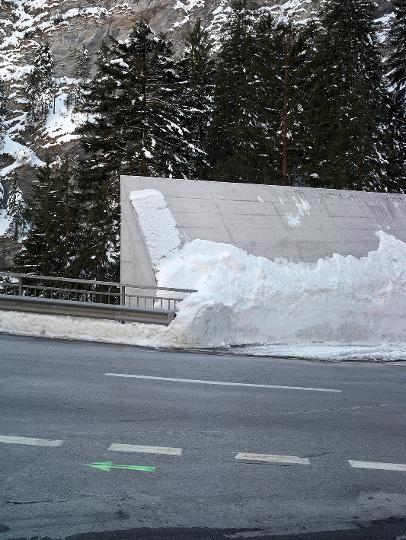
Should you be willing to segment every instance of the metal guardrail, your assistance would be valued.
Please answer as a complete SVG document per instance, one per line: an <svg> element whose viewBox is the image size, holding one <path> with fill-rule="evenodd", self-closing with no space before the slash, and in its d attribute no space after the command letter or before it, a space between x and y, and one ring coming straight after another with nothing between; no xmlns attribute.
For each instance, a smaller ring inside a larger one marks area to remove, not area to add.
<svg viewBox="0 0 406 540"><path fill-rule="evenodd" d="M167 288L134 284L76 279L52 276L43 276L28 274L0 272L0 309L7 309L36 313L110 319L114 320L144 322L160 324L169 324L176 315L177 306L187 295L197 291L188 289Z"/></svg>
<svg viewBox="0 0 406 540"><path fill-rule="evenodd" d="M112 320L153 324L169 325L176 315L173 311L154 309L135 309L124 306L109 305L97 303L89 303L70 301L53 300L45 298L38 298L10 295L0 295L0 310L60 316L69 316Z"/></svg>

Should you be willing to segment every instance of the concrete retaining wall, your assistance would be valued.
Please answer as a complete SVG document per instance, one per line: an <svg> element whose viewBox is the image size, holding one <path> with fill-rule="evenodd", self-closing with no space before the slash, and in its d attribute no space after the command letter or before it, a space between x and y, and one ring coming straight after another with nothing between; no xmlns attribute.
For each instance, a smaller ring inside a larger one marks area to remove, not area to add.
<svg viewBox="0 0 406 540"><path fill-rule="evenodd" d="M252 254L272 258L286 258L293 261L315 262L322 257L330 256L335 253L360 257L377 248L378 240L374 233L380 229L406 242L406 195L273 186L122 176L121 181L121 282L128 283L156 284L148 252L128 194L143 189L156 189L162 192L175 218L180 232L191 240L198 238L237 245Z"/></svg>

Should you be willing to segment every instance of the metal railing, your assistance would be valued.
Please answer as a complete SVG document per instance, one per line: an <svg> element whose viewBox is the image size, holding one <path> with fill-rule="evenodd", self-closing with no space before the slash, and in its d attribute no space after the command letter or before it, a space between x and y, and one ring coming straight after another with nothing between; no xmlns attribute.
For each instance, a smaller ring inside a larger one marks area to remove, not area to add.
<svg viewBox="0 0 406 540"><path fill-rule="evenodd" d="M138 308L151 309L161 309L176 310L178 304L185 296L197 291L188 289L167 288L147 285L129 284L91 280L75 279L51 276L44 276L18 273L2 272L0 276L0 294L13 295L79 302L108 304L109 305L125 305L130 306L134 305ZM133 291L140 291L139 295ZM160 295L163 291L166 295Z"/></svg>
<svg viewBox="0 0 406 540"><path fill-rule="evenodd" d="M0 274L0 296L1 302L0 309L10 309L8 305L17 306L16 310L33 312L37 309L42 313L66 314L102 318L109 318L121 320L139 320L139 322L157 322L158 318L162 324L167 324L175 317L178 304L188 295L197 291L189 289L163 288L155 286L65 278L61 277L4 272ZM94 308L86 308L80 304L92 305ZM24 301L17 303L17 298Z"/></svg>

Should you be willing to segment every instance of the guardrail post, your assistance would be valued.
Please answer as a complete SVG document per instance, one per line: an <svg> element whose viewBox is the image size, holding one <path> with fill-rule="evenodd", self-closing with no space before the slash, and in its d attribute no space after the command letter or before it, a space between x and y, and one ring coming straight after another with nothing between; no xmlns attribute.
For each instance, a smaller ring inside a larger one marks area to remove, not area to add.
<svg viewBox="0 0 406 540"><path fill-rule="evenodd" d="M22 285L22 276L18 276L18 289L19 293L18 291L19 296L22 296L23 292Z"/></svg>
<svg viewBox="0 0 406 540"><path fill-rule="evenodd" d="M126 289L125 285L122 285L121 288L120 300L120 304L123 306L125 305Z"/></svg>

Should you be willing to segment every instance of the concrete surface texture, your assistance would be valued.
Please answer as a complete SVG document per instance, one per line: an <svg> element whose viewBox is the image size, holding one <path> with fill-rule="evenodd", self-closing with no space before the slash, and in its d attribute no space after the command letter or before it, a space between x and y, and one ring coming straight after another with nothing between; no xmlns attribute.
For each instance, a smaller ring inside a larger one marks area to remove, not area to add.
<svg viewBox="0 0 406 540"><path fill-rule="evenodd" d="M406 195L277 186L123 176L121 180L121 281L127 283L155 284L154 274L137 216L130 202L130 192L145 189L157 189L163 194L174 217L181 235L187 240L201 239L234 244L251 254L268 258L285 258L292 261L313 262L336 253L343 255L363 256L378 247L378 239L374 232L382 230L406 242Z"/></svg>

